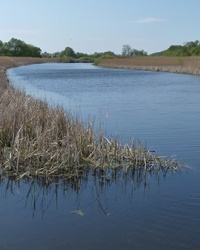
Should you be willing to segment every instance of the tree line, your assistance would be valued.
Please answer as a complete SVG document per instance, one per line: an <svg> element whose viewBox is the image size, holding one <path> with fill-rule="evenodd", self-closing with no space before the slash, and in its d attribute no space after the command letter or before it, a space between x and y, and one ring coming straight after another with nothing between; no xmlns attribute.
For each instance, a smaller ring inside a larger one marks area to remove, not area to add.
<svg viewBox="0 0 200 250"><path fill-rule="evenodd" d="M123 57L138 56L147 56L147 52L146 52L143 50L138 50L133 48L132 49L130 45L123 45L122 48L122 55Z"/></svg>
<svg viewBox="0 0 200 250"><path fill-rule="evenodd" d="M50 54L46 52L45 52L41 55L44 57L54 57L58 58L61 62L93 62L98 59L101 58L112 58L116 57L115 53L110 51L102 52L96 52L92 54L88 55L87 53L77 52L76 52L70 47L66 47L63 51Z"/></svg>
<svg viewBox="0 0 200 250"><path fill-rule="evenodd" d="M11 38L9 41L4 43L0 40L0 56L4 56L23 57L41 57L41 49L38 47L32 46L34 45L26 44L25 42L15 38Z"/></svg>
<svg viewBox="0 0 200 250"><path fill-rule="evenodd" d="M152 55L168 56L200 56L200 41L198 40L194 41L187 42L182 45L171 45L167 50L152 54Z"/></svg>
<svg viewBox="0 0 200 250"><path fill-rule="evenodd" d="M86 62L90 61L91 62L95 61L96 62L101 59L120 57L141 56L147 56L147 52L146 52L143 50L132 49L130 45L123 45L122 47L122 51L121 55L118 55L111 51L101 52L96 52L92 54L89 55L85 53L77 52L77 53L70 47L66 47L63 51L52 54L46 53L48 52L43 53L43 57L55 57L59 59L60 61L65 62L79 62L81 61Z"/></svg>
<svg viewBox="0 0 200 250"><path fill-rule="evenodd" d="M122 45L122 51L120 55L118 55L111 51L101 52L96 52L89 55L86 53L79 52L75 52L71 47L67 47L63 50L61 52L49 53L46 52L42 53L42 50L38 47L25 43L25 42L15 38L11 38L10 41L3 43L0 39L0 56L26 57L35 57L56 58L63 62L90 62L97 61L103 58L125 57L140 56L147 56L148 54L143 50L138 50L133 48L129 45ZM197 41L192 41L184 43L184 45L171 45L168 49L157 53L151 54L151 56L200 56L200 40L195 40Z"/></svg>

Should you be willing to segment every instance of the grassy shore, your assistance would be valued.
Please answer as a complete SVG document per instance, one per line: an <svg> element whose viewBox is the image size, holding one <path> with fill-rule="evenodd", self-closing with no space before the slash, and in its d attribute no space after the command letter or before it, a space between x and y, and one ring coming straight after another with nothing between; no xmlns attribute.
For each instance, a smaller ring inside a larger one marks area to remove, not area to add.
<svg viewBox="0 0 200 250"><path fill-rule="evenodd" d="M157 57L150 56L146 56L144 57L136 57L120 58L106 59L102 60L99 64L99 66L114 68L122 68L140 70L147 70L154 71L169 72L187 74L193 74L200 75L200 57L173 57L155 56Z"/></svg>
<svg viewBox="0 0 200 250"><path fill-rule="evenodd" d="M1 176L13 176L17 179L25 177L31 178L38 177L43 177L47 179L57 178L74 179L80 179L88 168L95 172L102 173L109 167L113 169L123 169L125 172L131 169L145 171L156 172L162 170L165 172L169 170L178 170L180 166L176 162L157 156L152 152L145 149L140 145L135 145L133 141L131 145L122 145L116 140L107 138L101 133L96 134L93 128L93 124L89 121L86 125L76 117L73 117L61 107L50 107L43 101L36 100L23 92L15 89L9 82L6 76L6 70L11 67L28 64L48 62L48 60L37 58L14 58L0 57L0 172Z"/></svg>

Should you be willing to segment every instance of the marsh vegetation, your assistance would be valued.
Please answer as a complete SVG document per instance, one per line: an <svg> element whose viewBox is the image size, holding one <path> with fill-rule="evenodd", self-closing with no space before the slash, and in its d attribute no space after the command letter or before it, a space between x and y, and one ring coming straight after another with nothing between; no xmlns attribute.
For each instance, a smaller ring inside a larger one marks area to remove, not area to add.
<svg viewBox="0 0 200 250"><path fill-rule="evenodd" d="M183 57L161 56L142 56L136 57L138 56L134 57L124 57L120 58L104 59L99 62L100 67L101 66L113 68L124 68L128 69L145 70L155 71L168 72L180 73L189 74L194 74L199 75L200 73L200 57Z"/></svg>
<svg viewBox="0 0 200 250"><path fill-rule="evenodd" d="M123 145L115 139L106 138L101 131L96 132L91 121L84 123L77 117L72 116L70 113L65 111L62 107L58 106L51 107L44 101L37 100L32 97L28 96L22 91L17 90L12 87L6 78L5 74L5 70L1 70L0 99L0 111L1 115L0 122L0 135L1 175L15 176L18 179L25 177L33 178L38 176L43 177L48 181L57 178L71 179L79 181L82 177L86 169L90 168L99 173L105 173L109 169L115 170L119 169L125 172L132 170L138 170L154 172L161 171L167 172L169 170L176 171L181 167L178 163L163 157L156 156L155 153L144 148L138 143L133 140L130 145ZM108 174L104 174L105 178L110 178Z"/></svg>

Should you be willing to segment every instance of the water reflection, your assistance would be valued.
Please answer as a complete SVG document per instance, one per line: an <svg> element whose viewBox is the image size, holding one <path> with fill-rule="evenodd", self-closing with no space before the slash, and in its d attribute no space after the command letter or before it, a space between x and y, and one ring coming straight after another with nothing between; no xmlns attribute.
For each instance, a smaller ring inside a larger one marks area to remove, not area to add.
<svg viewBox="0 0 200 250"><path fill-rule="evenodd" d="M52 207L59 209L59 202L62 203L64 199L73 200L73 205L76 209L70 210L71 206L69 206L69 212L81 216L85 216L85 212L82 207L90 208L91 207L98 207L98 210L103 214L107 216L111 213L109 206L112 202L113 197L111 196L114 194L116 200L120 195L127 197L130 202L133 202L134 192L142 192L144 197L148 191L152 180L160 186L160 181L166 177L167 172L161 170L153 173L148 171L148 172L141 169L130 169L129 171L125 172L123 168L118 169L109 168L104 171L97 169L92 170L89 168L84 171L83 172L81 177L77 179L57 179L51 180L43 178L32 179L26 178L17 181L15 177L2 178L0 182L0 190L5 200L10 199L17 200L17 204L22 205L23 209L27 209L31 212L33 220L37 214L40 214L43 219L48 210ZM174 173L171 169L169 173ZM121 191L117 193L119 189Z"/></svg>

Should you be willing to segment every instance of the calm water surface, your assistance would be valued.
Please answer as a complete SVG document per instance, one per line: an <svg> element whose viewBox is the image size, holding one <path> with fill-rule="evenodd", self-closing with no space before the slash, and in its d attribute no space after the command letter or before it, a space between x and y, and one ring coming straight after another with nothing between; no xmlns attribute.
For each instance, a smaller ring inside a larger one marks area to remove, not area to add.
<svg viewBox="0 0 200 250"><path fill-rule="evenodd" d="M71 183L56 182L47 188L41 181L24 181L18 184L4 179L0 186L0 195L1 199L0 210L1 223L0 236L0 249L65 249L200 249L200 165L200 77L196 76L165 73L137 71L114 69L104 69L88 64L45 64L38 65L25 66L9 70L8 75L15 87L22 88L28 93L37 98L45 99L52 105L59 104L74 114L78 114L84 121L95 120L95 128L103 130L107 137L116 137L124 143L130 143L132 137L141 141L147 148L156 150L157 154L172 157L191 166L189 170L180 174L169 173L164 177L162 173L152 176L148 174L144 179L136 173L132 175L119 175L116 181L102 183L93 176L89 175L82 181L80 191Z"/></svg>

